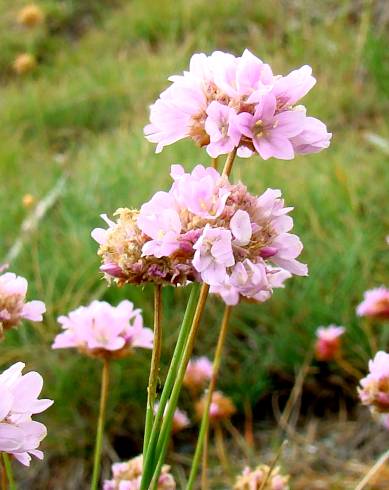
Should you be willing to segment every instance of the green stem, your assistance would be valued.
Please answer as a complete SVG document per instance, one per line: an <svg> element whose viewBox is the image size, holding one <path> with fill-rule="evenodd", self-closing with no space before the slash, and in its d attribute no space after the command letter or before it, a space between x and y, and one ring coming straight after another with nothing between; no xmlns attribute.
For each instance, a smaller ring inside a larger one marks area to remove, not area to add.
<svg viewBox="0 0 389 490"><path fill-rule="evenodd" d="M153 348L150 371L148 389L148 397L146 411L145 432L143 446L143 454L145 455L147 450L154 417L154 407L156 396L156 391L159 372L159 368L162 342L161 308L162 304L161 299L161 285L155 285L154 294L154 335Z"/></svg>
<svg viewBox="0 0 389 490"><path fill-rule="evenodd" d="M232 310L232 306L226 306L219 334L214 357L212 373L210 381L205 405L202 417L200 429L198 438L194 457L192 463L191 471L186 489L188 490L192 490L197 475L204 443L208 437L209 425L209 412L213 394L215 390L221 362L222 354L227 332ZM207 488L206 484L204 485L206 481L206 471L207 473L206 461L203 461L203 467L202 488Z"/></svg>
<svg viewBox="0 0 389 490"><path fill-rule="evenodd" d="M194 282L191 292L183 320L180 328L180 332L177 341L170 366L164 386L159 403L158 411L155 416L146 453L144 457L141 486L141 490L148 490L154 469L154 463L156 446L166 405L169 399L177 373L182 357L183 350L187 340L199 297L200 285Z"/></svg>
<svg viewBox="0 0 389 490"><path fill-rule="evenodd" d="M109 378L109 360L105 358L103 360L102 376L100 400L99 413L97 426L97 430L95 446L94 461L93 472L91 486L91 490L97 490L99 481L102 449L105 419L106 408L108 396Z"/></svg>
<svg viewBox="0 0 389 490"><path fill-rule="evenodd" d="M12 468L11 463L9 457L7 453L3 453L3 460L5 471L7 478L8 482L9 490L16 490L16 485L14 480Z"/></svg>

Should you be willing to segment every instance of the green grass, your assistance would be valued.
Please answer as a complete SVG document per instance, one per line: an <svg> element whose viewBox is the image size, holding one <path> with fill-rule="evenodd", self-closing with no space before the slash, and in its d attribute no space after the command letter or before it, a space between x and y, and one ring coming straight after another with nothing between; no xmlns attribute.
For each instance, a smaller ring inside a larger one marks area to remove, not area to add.
<svg viewBox="0 0 389 490"><path fill-rule="evenodd" d="M354 311L365 289L388 281L389 251L384 239L389 232L387 155L367 142L365 132L372 132L388 139L388 61L384 51L388 41L385 31L375 35L374 16L369 17L368 31L349 1L323 3L276 2L226 1L160 1L102 2L45 1L40 3L47 13L47 26L29 33L14 24L15 13L23 3L0 1L1 27L0 147L0 262L19 235L21 222L28 215L21 198L28 192L40 200L65 172L68 178L64 194L28 238L20 255L10 269L30 279L30 297L45 300L49 310L43 325L34 327L27 325L10 334L0 348L3 364L22 359L45 376L45 395L55 399L55 404L43 418L49 426L48 451L53 459L90 454L99 387L97 363L72 352L52 352L49 346L58 329L55 317L98 296L115 303L127 296L143 308L147 325L152 323L150 288L106 288L98 272L99 260L89 231L100 224L99 214L122 206L137 207L157 190L169 186L168 170L171 163L183 162L187 168L207 160L206 154L185 141L166 149L160 156L144 138L141 130L148 118L148 106L167 85L167 77L184 69L192 52L225 49L237 54L247 47L274 66L275 72L285 73L302 64L311 64L319 83L305 101L310 113L323 119L335 135L329 151L288 162L254 159L238 161L232 178L245 180L251 191L259 193L269 186L283 189L287 203L294 206L295 229L305 244L303 258L310 266L310 277L292 279L285 290L277 291L272 300L263 305L242 304L234 312L221 385L240 407L246 396L254 404L273 389L270 372L294 372L311 346L315 327L333 322L347 326L346 346L350 356L367 360L366 341ZM148 354L136 354L133 358L116 363L107 423L110 441L129 438L121 453L128 454L140 448ZM187 291L164 290L166 336L162 361L168 362ZM212 298L197 345L197 352L212 355L222 305ZM16 77L10 68L14 56L23 51L34 52L39 61L36 71L23 77Z"/></svg>

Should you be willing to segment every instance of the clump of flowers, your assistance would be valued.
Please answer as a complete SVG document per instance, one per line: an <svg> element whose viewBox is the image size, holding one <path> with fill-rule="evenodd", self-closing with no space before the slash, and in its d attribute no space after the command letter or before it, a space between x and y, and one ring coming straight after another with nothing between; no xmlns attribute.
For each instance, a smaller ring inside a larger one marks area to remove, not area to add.
<svg viewBox="0 0 389 490"><path fill-rule="evenodd" d="M219 391L215 391L212 395L212 399L211 404L209 410L209 417L211 422L216 422L224 420L229 419L235 414L236 408L232 400ZM198 418L202 417L206 404L206 394L196 403L195 408Z"/></svg>
<svg viewBox="0 0 389 490"><path fill-rule="evenodd" d="M375 356L374 359L369 361L369 372L367 376L359 381L361 386L358 390L359 396L363 404L370 407L373 413L380 413L382 414L389 413L389 354L383 351L378 351Z"/></svg>
<svg viewBox="0 0 389 490"><path fill-rule="evenodd" d="M30 72L36 68L37 62L35 56L31 54L27 53L22 53L15 58L13 65L13 69L17 75L24 75Z"/></svg>
<svg viewBox="0 0 389 490"><path fill-rule="evenodd" d="M2 332L18 325L23 318L32 321L41 321L43 313L46 311L45 305L42 301L34 300L26 303L26 298L28 286L28 281L24 278L13 273L9 272L2 274L0 269L0 339L2 335Z"/></svg>
<svg viewBox="0 0 389 490"><path fill-rule="evenodd" d="M34 4L29 4L22 8L19 12L17 16L17 21L19 24L29 28L32 28L43 23L45 18L44 12L38 5Z"/></svg>
<svg viewBox="0 0 389 490"><path fill-rule="evenodd" d="M233 490L257 490L261 489L266 490L289 490L288 479L289 481L289 475L282 475L278 466L272 469L266 465L260 465L252 471L248 466L243 470L242 474L238 476ZM264 487L262 485L265 479L267 479L266 483ZM270 477L268 476L270 471L271 473Z"/></svg>
<svg viewBox="0 0 389 490"><path fill-rule="evenodd" d="M321 361L330 361L336 358L340 352L341 346L341 336L345 333L345 328L341 326L331 325L327 327L319 327L316 332L317 339L315 345L315 354L317 359Z"/></svg>
<svg viewBox="0 0 389 490"><path fill-rule="evenodd" d="M114 463L112 466L112 479L104 481L103 490L139 490L141 481L143 462L143 458L141 454L125 463ZM171 473L169 473L170 467L165 464L162 468L157 487L158 490L176 490L176 483Z"/></svg>
<svg viewBox="0 0 389 490"><path fill-rule="evenodd" d="M212 363L207 357L203 356L202 357L196 358L189 361L184 378L183 384L194 393L197 392L203 388L205 384L209 381L212 375Z"/></svg>
<svg viewBox="0 0 389 490"><path fill-rule="evenodd" d="M357 310L357 315L364 317L368 317L382 319L389 319L389 289L383 286L376 288L372 289L365 292L363 301L358 305Z"/></svg>
<svg viewBox="0 0 389 490"><path fill-rule="evenodd" d="M243 184L230 184L227 178L221 175L214 169L197 165L191 173L186 173L181 165L173 165L170 172L174 182L169 192L158 192L137 211L122 209L117 212L119 218L116 223L106 218L108 229L96 228L91 235L100 245L99 254L103 258L102 272L120 284L127 282L137 283L148 282L182 285L194 280L209 283L212 292L219 294L228 305L237 304L242 296L257 301L265 301L271 296L272 288L283 287L283 281L293 275L307 275L307 267L296 260L303 248L298 236L288 233L293 226L293 220L288 214L293 208L285 207L280 190L268 189L259 197L249 193Z"/></svg>
<svg viewBox="0 0 389 490"><path fill-rule="evenodd" d="M190 426L190 420L186 412L185 411L178 408L176 408L173 415L172 430L173 433L175 434ZM159 406L159 403L155 403L154 408L154 413L156 414L158 410ZM168 405L167 405L165 409L165 413L167 411Z"/></svg>
<svg viewBox="0 0 389 490"><path fill-rule="evenodd" d="M331 137L323 123L315 118L307 116L305 107L297 104L301 98L305 96L316 83L311 67L306 65L290 73L286 76L274 75L270 66L262 61L246 49L240 57L218 51L213 52L209 57L204 54L194 54L190 61L189 70L178 76L169 77L172 85L160 94L159 98L150 108L150 124L146 126L144 132L149 141L157 144L157 153L164 147L184 138L190 138L202 147L206 147L208 154L214 157L230 152L237 146L239 156L248 157L257 152L265 160L271 157L282 159L292 159L297 154L314 153L328 147Z"/></svg>
<svg viewBox="0 0 389 490"><path fill-rule="evenodd" d="M58 320L64 331L56 336L53 345L53 349L70 348L76 348L81 352L94 357L111 358L118 358L128 356L136 347L151 349L153 344L153 334L152 330L143 326L143 320L140 309L135 309L132 302L125 300L115 307L104 301L93 301L89 306L82 306L71 312L66 316L60 316Z"/></svg>
<svg viewBox="0 0 389 490"><path fill-rule="evenodd" d="M41 392L43 384L43 378L36 372L32 371L26 374L21 374L26 364L19 361L0 374L0 452L4 452L13 456L22 464L29 466L32 455L43 460L43 452L38 449L41 441L45 438L47 431L45 425L32 420L32 415L41 413L53 404L52 400L38 398Z"/></svg>

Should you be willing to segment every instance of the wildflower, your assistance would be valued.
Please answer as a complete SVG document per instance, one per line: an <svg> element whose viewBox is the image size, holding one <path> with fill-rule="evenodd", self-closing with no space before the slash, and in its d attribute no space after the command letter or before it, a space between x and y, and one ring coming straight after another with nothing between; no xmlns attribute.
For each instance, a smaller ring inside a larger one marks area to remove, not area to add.
<svg viewBox="0 0 389 490"><path fill-rule="evenodd" d="M43 23L45 18L44 12L42 10L38 5L34 4L29 4L22 8L19 12L17 18L17 22L22 25L26 27L34 27Z"/></svg>
<svg viewBox="0 0 389 490"><path fill-rule="evenodd" d="M375 412L382 413L389 413L389 354L380 350L375 356L374 359L369 361L369 372L367 376L359 381L361 386L358 391L362 404L369 406L373 413Z"/></svg>
<svg viewBox="0 0 389 490"><path fill-rule="evenodd" d="M150 123L144 129L146 137L150 142L157 143L157 152L162 151L163 147L184 138L190 138L200 146L206 146L207 152L213 157L230 152L233 148L238 147L238 155L244 157L250 156L256 151L264 160L274 156L283 159L291 159L298 153L310 153L319 151L329 146L331 136L322 122L312 117L307 117L305 107L294 105L308 93L316 81L309 66L304 66L286 76L273 75L271 68L246 49L240 58L217 50L209 56L202 54L194 54L190 61L189 70L178 76L169 77L172 85L162 92L158 100L150 108Z"/></svg>
<svg viewBox="0 0 389 490"><path fill-rule="evenodd" d="M186 412L178 408L176 408L173 415L172 431L173 433L177 433L186 428L190 426L190 420ZM159 405L158 401L154 406L154 413L156 414L158 410L159 406ZM166 405L165 409L165 413L168 407L168 405Z"/></svg>
<svg viewBox="0 0 389 490"><path fill-rule="evenodd" d="M103 357L112 358L128 356L134 348L142 348L151 349L153 342L153 334L152 330L143 326L141 310L135 309L132 302L125 300L115 307L106 302L100 301L94 301L88 306L82 306L71 312L66 316L60 316L58 320L64 331L57 335L52 346L53 349L70 348L76 348L81 352L96 357Z"/></svg>
<svg viewBox="0 0 389 490"><path fill-rule="evenodd" d="M321 361L328 361L332 360L336 358L340 351L341 343L341 336L345 333L345 328L340 326L331 325L327 327L319 327L316 332L317 339L315 345L315 354L317 359Z"/></svg>
<svg viewBox="0 0 389 490"><path fill-rule="evenodd" d="M38 398L43 386L43 379L38 373L33 371L23 375L24 363L18 362L0 374L0 452L9 453L22 464L29 466L32 455L43 460L43 452L38 449L41 441L45 438L47 431L44 425L31 419L32 415L42 412L52 405L52 400Z"/></svg>
<svg viewBox="0 0 389 490"><path fill-rule="evenodd" d="M13 68L16 74L21 75L22 75L26 74L30 72L36 67L37 63L36 58L31 54L27 53L23 53L23 54L18 55L14 61L13 66Z"/></svg>
<svg viewBox="0 0 389 490"><path fill-rule="evenodd" d="M190 389L195 392L201 389L205 384L211 378L212 374L212 363L207 357L203 356L203 357L196 358L189 361L184 378L183 384Z"/></svg>
<svg viewBox="0 0 389 490"><path fill-rule="evenodd" d="M359 316L375 318L380 318L385 319L389 318L389 289L383 286L369 290L364 293L364 299L358 306L356 311Z"/></svg>
<svg viewBox="0 0 389 490"><path fill-rule="evenodd" d="M237 477L236 482L234 486L234 490L258 490L263 488L264 490L288 490L289 488L288 481L290 476L286 475L282 475L278 466L271 468L266 465L260 465L252 471L248 466L243 470L242 474ZM267 479L266 483L264 487L262 485L265 479ZM270 477L268 477L270 471L271 473Z"/></svg>
<svg viewBox="0 0 389 490"><path fill-rule="evenodd" d="M25 194L22 199L22 203L25 208L29 208L34 205L35 201L36 201L35 197L31 194Z"/></svg>
<svg viewBox="0 0 389 490"><path fill-rule="evenodd" d="M212 395L212 399L211 404L209 410L210 422L217 422L222 420L229 419L236 412L236 408L232 400L219 391L215 391ZM195 406L196 414L200 420L202 416L205 408L206 394L197 402Z"/></svg>
<svg viewBox="0 0 389 490"><path fill-rule="evenodd" d="M141 454L125 463L114 463L112 466L112 479L104 481L103 490L139 490L142 476L143 458ZM176 490L176 483L171 473L169 473L170 467L165 464L162 468L157 487L158 490Z"/></svg>
<svg viewBox="0 0 389 490"><path fill-rule="evenodd" d="M46 311L45 304L41 301L34 300L26 303L26 296L28 287L28 283L26 279L13 273L7 272L2 274L0 269L0 338L2 330L7 330L18 325L23 318L32 321L41 321L43 313Z"/></svg>

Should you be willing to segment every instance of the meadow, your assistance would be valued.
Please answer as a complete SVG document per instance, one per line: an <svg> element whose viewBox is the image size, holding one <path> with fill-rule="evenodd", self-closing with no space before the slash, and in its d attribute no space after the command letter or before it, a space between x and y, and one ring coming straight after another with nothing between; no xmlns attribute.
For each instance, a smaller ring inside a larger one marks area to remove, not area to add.
<svg viewBox="0 0 389 490"><path fill-rule="evenodd" d="M388 194L389 127L387 114L389 107L389 8L384 1L314 1L160 0L102 1L42 0L38 3L47 16L44 24L32 30L21 27L15 20L24 2L0 0L0 205L0 263L10 263L10 269L30 280L29 297L44 300L48 309L42 325L27 325L11 332L0 348L2 365L22 360L45 377L45 396L56 402L41 418L48 427L45 464L37 463L23 473L20 488L85 488L78 483L88 481L99 390L99 363L70 351L51 351L50 346L59 329L56 317L94 299L104 299L114 304L127 297L143 310L146 325L152 326L151 287L108 287L102 278L96 244L89 235L92 229L101 225L100 213L111 215L118 207L137 207L159 189L168 189L170 164L179 163L190 169L194 162L208 164L206 153L184 140L155 155L154 146L144 139L142 127L148 122L148 107L168 84L167 77L186 69L191 54L219 49L239 55L245 47L273 66L276 73L285 73L304 64L311 65L318 84L304 100L311 114L325 121L334 138L329 149L316 155L300 156L293 161L238 159L232 175L235 181L243 177L251 191L258 194L268 187L282 189L287 203L294 206L295 229L304 244L302 259L309 267L309 278L294 278L263 305L243 303L234 310L219 385L240 409L233 422L242 432L248 412L252 412L258 441L248 458L269 460L265 445L274 448L280 439L273 413L275 399L283 408L308 353L312 351L317 326L333 324L345 326L344 355L352 365L365 372L370 353L363 322L354 312L366 289L388 283L389 251L385 238L389 233ZM387 441L357 402L356 382L336 364L320 365L314 361L301 389L301 429L314 420L324 432L336 421L334 431L358 431L371 424L371 432L343 452L342 458L361 464L360 471L317 462L294 473L307 471L311 483L290 488L346 489L361 478L364 470L387 446ZM114 363L102 471L108 477L111 460L129 458L141 452L149 358L148 352ZM162 362L165 368L175 343L178 326L188 294L186 289L163 288L164 344ZM222 305L218 299L210 298L194 353L212 357ZM178 464L178 480L183 481L196 429L195 425L177 438L172 459ZM25 52L33 53L38 63L31 72L19 76L11 69L16 55ZM59 190L52 204L35 224L24 225L54 188ZM236 440L229 441L236 462L244 458ZM216 467L214 488L227 488ZM383 346L388 338L383 328L377 333ZM328 452L341 444L328 437ZM324 486L313 483L317 471ZM303 457L296 450L291 462ZM184 395L181 405L189 405Z"/></svg>

